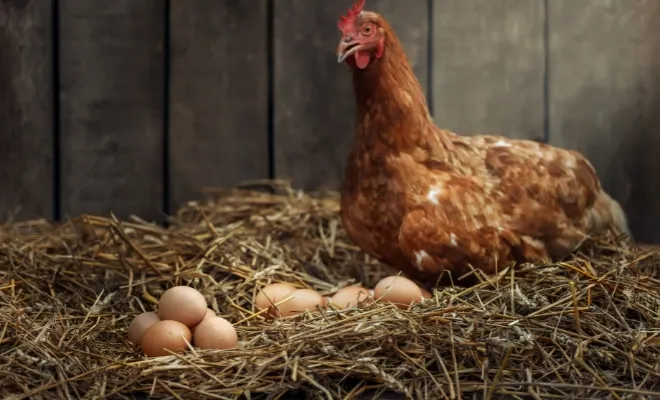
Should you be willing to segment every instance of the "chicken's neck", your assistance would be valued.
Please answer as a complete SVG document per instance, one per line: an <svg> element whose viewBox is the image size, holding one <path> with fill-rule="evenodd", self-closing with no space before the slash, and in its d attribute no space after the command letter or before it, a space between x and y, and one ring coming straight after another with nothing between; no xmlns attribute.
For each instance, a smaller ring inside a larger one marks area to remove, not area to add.
<svg viewBox="0 0 660 400"><path fill-rule="evenodd" d="M357 114L356 139L369 141L376 140L383 141L390 146L395 145L400 150L413 147L419 144L421 136L429 133L433 124L422 88L411 67L400 44L396 41L391 41L382 58L376 60L365 70L353 69L353 76L354 91L357 105Z"/></svg>

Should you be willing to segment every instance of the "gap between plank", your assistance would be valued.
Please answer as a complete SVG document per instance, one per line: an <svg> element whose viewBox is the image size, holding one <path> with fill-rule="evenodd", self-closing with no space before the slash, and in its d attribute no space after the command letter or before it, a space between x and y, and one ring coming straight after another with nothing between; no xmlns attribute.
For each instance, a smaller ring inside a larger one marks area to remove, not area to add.
<svg viewBox="0 0 660 400"><path fill-rule="evenodd" d="M60 105L60 67L59 63L60 59L59 42L59 0L53 0L51 3L51 57L52 63L51 67L52 79L51 83L52 87L52 128L53 140L52 144L53 148L52 173L52 217L54 221L60 222L61 216L61 175L62 171L61 160L61 145L60 140L61 134L60 130L61 126Z"/></svg>
<svg viewBox="0 0 660 400"><path fill-rule="evenodd" d="M544 118L543 125L544 132L543 133L543 140L546 144L550 142L550 62L550 43L549 45L550 38L549 31L550 33L549 22L549 7L548 0L543 0L543 8L544 18L543 35L544 57L543 95Z"/></svg>
<svg viewBox="0 0 660 400"><path fill-rule="evenodd" d="M275 179L275 123L274 119L275 115L274 104L274 78L275 74L274 67L275 63L274 56L274 19L275 15L274 10L274 0L268 0L266 16L267 20L266 37L266 41L267 75L267 140L268 149L267 153L268 161L268 175L270 179Z"/></svg>
<svg viewBox="0 0 660 400"><path fill-rule="evenodd" d="M163 152L162 169L163 173L162 177L163 215L164 219L163 223L167 226L168 222L167 216L175 210L170 210L170 193L171 191L170 178L170 101L171 95L170 91L171 83L171 62L170 58L171 54L171 0L164 0L164 15L165 21L164 26L163 49L163 94L164 98L163 103Z"/></svg>
<svg viewBox="0 0 660 400"><path fill-rule="evenodd" d="M434 114L433 97L434 88L433 84L434 48L434 0L428 0L427 13L428 26L427 35L428 36L427 41L427 105L432 118Z"/></svg>

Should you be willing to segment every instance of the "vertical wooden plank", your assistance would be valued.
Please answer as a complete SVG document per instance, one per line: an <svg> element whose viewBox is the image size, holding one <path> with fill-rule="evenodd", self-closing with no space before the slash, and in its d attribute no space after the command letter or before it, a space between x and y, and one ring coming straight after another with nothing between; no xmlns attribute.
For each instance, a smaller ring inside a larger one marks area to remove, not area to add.
<svg viewBox="0 0 660 400"><path fill-rule="evenodd" d="M660 2L652 0L553 0L548 2L550 86L549 106L550 116L550 143L578 150L591 160L603 181L603 185L623 206L629 215L631 229L637 240L660 243L660 168L660 75Z"/></svg>
<svg viewBox="0 0 660 400"><path fill-rule="evenodd" d="M53 112L52 11L51 2L39 0L25 1L0 1L0 170L2 174L0 181L0 223L11 217L16 219L53 218L54 172Z"/></svg>
<svg viewBox="0 0 660 400"><path fill-rule="evenodd" d="M269 172L268 51L268 1L240 2L229 0L171 0L171 27L170 152L170 212L174 210L184 202L198 198L202 188L210 186L233 186L245 180L268 178Z"/></svg>
<svg viewBox="0 0 660 400"><path fill-rule="evenodd" d="M346 66L337 64L335 51L340 35L336 27L337 20L353 4L352 0L313 2L302 0L274 0L274 85L275 173L277 177L291 180L295 187L309 190L322 188L337 189L343 179L345 162L353 139L354 130L355 108L350 72ZM366 9L383 12L385 17L395 28L423 84L428 82L427 64L428 0L410 0L404 6L400 0L367 0Z"/></svg>
<svg viewBox="0 0 660 400"><path fill-rule="evenodd" d="M544 39L544 0L434 0L433 82L434 118L438 125L464 135L484 133L497 134L514 138L545 140L544 66L545 62Z"/></svg>
<svg viewBox="0 0 660 400"><path fill-rule="evenodd" d="M372 0L367 2L367 8L380 13L386 18L396 32L403 45L406 54L413 68L415 75L424 89L427 96L429 95L429 45L430 39L429 20L429 0L411 0L407 1L395 0Z"/></svg>
<svg viewBox="0 0 660 400"><path fill-rule="evenodd" d="M152 219L159 217L163 210L163 174L164 68L163 51L166 16L164 0L99 0L92 2L73 0L60 0L61 137L62 189L62 214L73 216L82 213L115 213L119 218L134 214L143 218Z"/></svg>

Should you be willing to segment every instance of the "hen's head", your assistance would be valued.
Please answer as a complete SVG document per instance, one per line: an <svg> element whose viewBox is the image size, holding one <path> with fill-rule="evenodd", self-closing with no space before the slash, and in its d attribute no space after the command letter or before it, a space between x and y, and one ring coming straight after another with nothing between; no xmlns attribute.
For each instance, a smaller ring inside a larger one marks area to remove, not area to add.
<svg viewBox="0 0 660 400"><path fill-rule="evenodd" d="M383 18L376 13L362 10L366 0L356 0L352 8L350 8L345 16L342 16L338 22L338 27L342 35L337 50L338 62L346 62L351 66L361 69L365 69L370 65L372 61L381 58L384 52L386 31L387 25Z"/></svg>

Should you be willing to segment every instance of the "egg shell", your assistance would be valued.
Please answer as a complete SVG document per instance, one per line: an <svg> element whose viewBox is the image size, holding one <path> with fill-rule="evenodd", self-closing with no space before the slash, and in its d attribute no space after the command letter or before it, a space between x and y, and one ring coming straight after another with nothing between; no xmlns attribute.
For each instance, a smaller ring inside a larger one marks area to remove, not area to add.
<svg viewBox="0 0 660 400"><path fill-rule="evenodd" d="M295 316L303 313L307 310L311 310L315 309L317 305L322 306L326 305L326 300L321 294L314 290L308 289L299 289L292 292L291 294L293 298L278 306L279 310L279 315L283 317Z"/></svg>
<svg viewBox="0 0 660 400"><path fill-rule="evenodd" d="M145 354L150 357L154 357L170 355L165 349L181 353L187 349L187 345L186 341L191 342L192 334L189 328L181 322L170 320L162 320L152 325L145 331L140 340L140 347Z"/></svg>
<svg viewBox="0 0 660 400"><path fill-rule="evenodd" d="M207 305L204 296L198 291L193 288L186 286L175 286L164 292L159 301L158 313L162 320L171 320L180 322L189 327L193 327L203 320L207 312Z"/></svg>
<svg viewBox="0 0 660 400"><path fill-rule="evenodd" d="M162 320L156 312L145 312L136 316L132 321L127 330L127 336L128 340L136 345L140 343L140 339L143 335L146 330L154 324Z"/></svg>
<svg viewBox="0 0 660 400"><path fill-rule="evenodd" d="M216 314L212 309L208 308L207 307L206 313L204 319L205 319L216 316Z"/></svg>
<svg viewBox="0 0 660 400"><path fill-rule="evenodd" d="M197 326L193 336L193 341L195 346L201 349L228 349L237 347L238 339L237 333L233 325L225 319L217 316L213 316L204 320L199 324Z"/></svg>
<svg viewBox="0 0 660 400"><path fill-rule="evenodd" d="M422 299L422 291L416 283L402 276L390 276L380 280L374 289L374 296L377 301L382 302L388 302L393 304L400 309L407 309L409 305Z"/></svg>
<svg viewBox="0 0 660 400"><path fill-rule="evenodd" d="M275 283L266 286L260 290L255 298L255 304L256 310L262 310L269 307L278 302L288 297L293 292L297 289L295 286L289 283ZM271 314L275 315L275 310L271 310Z"/></svg>
<svg viewBox="0 0 660 400"><path fill-rule="evenodd" d="M343 288L338 291L331 297L330 301L340 309L344 309L356 306L359 302L363 302L369 298L369 291L366 289L358 285L354 285Z"/></svg>
<svg viewBox="0 0 660 400"><path fill-rule="evenodd" d="M200 323L207 319L211 317L215 317L216 315L214 311L209 308L208 310L207 308L206 314L204 318ZM191 331L194 337L196 327L200 325L198 324L191 328Z"/></svg>

